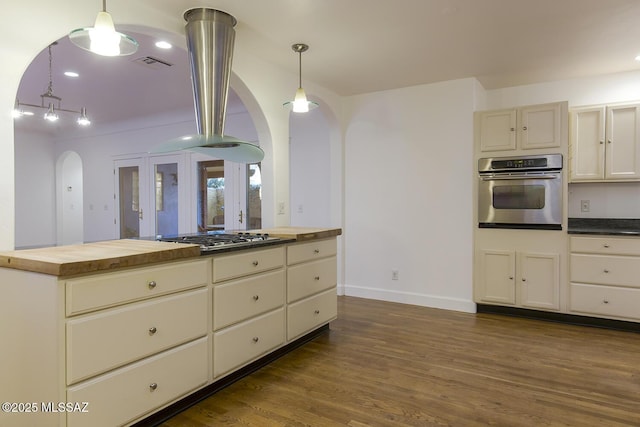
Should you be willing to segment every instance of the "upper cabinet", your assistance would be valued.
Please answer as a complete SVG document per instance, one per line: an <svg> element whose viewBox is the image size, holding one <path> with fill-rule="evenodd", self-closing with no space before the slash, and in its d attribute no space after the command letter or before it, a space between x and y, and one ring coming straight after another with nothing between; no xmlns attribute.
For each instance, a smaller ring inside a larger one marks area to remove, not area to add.
<svg viewBox="0 0 640 427"><path fill-rule="evenodd" d="M566 132L567 102L554 103L528 106L510 109L476 112L476 120L477 138L479 142L479 152L485 152L523 150L554 148L560 148L566 140Z"/></svg>
<svg viewBox="0 0 640 427"><path fill-rule="evenodd" d="M603 181L607 180L630 181L640 180L640 104L620 104L607 106L603 105L577 108L571 110L570 114L571 128L570 151L570 178L571 182L588 181Z"/></svg>

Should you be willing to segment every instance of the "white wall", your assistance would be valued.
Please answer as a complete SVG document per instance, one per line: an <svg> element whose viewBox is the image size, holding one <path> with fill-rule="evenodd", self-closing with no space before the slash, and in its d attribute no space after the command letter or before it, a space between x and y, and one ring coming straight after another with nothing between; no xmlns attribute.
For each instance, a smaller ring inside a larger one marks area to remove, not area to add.
<svg viewBox="0 0 640 427"><path fill-rule="evenodd" d="M472 192L473 114L476 95L475 79L466 79L356 96L349 100L345 146L346 277L345 294L465 311L476 311L472 299ZM400 280L392 281L392 270L398 270Z"/></svg>
<svg viewBox="0 0 640 427"><path fill-rule="evenodd" d="M331 168L329 124L325 118L321 108L317 108L305 114L291 113L290 124L290 164L291 226L320 227L331 227L331 195L330 178L332 174Z"/></svg>
<svg viewBox="0 0 640 427"><path fill-rule="evenodd" d="M38 133L17 132L15 144L15 195L21 202L11 206L12 210L15 206L15 229L20 230L16 235L16 247L48 246L56 244L55 175L55 154L53 141L46 135Z"/></svg>

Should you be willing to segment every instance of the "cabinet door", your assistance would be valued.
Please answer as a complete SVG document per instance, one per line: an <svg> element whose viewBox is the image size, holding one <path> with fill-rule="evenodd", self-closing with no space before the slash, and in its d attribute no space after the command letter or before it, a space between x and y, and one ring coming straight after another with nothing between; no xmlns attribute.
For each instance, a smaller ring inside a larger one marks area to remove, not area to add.
<svg viewBox="0 0 640 427"><path fill-rule="evenodd" d="M555 310L559 309L559 296L560 284L559 275L559 254L524 253L518 253L518 275L521 286L521 298L520 305L524 307L547 309L551 309Z"/></svg>
<svg viewBox="0 0 640 427"><path fill-rule="evenodd" d="M640 179L640 104L632 105L609 107L607 109L606 150L605 160L606 160L605 174L606 179L617 179L621 180Z"/></svg>
<svg viewBox="0 0 640 427"><path fill-rule="evenodd" d="M605 128L605 107L594 107L574 110L570 113L571 125L570 166L570 181L591 180L604 180Z"/></svg>
<svg viewBox="0 0 640 427"><path fill-rule="evenodd" d="M518 136L520 140L520 148L525 149L534 149L543 148L560 147L562 140L562 110L560 102L552 104L548 104L524 107L519 110L518 127Z"/></svg>
<svg viewBox="0 0 640 427"><path fill-rule="evenodd" d="M517 117L515 108L506 110L489 111L479 113L480 139L480 151L486 151L514 150L516 147L516 119Z"/></svg>
<svg viewBox="0 0 640 427"><path fill-rule="evenodd" d="M477 298L482 302L498 303L505 304L515 304L515 286L514 282L515 272L515 253L512 251L482 250L480 253L480 271L479 286Z"/></svg>

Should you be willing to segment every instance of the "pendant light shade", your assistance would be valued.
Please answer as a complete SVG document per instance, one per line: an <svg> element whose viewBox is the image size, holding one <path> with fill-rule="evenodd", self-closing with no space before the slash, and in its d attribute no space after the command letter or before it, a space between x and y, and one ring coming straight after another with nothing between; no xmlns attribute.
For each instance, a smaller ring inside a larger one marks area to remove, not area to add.
<svg viewBox="0 0 640 427"><path fill-rule="evenodd" d="M116 31L111 15L106 10L106 0L103 0L103 10L97 14L94 27L81 28L71 31L69 38L76 46L102 56L124 56L132 54L136 52L138 48L138 44L136 40L125 34Z"/></svg>
<svg viewBox="0 0 640 427"><path fill-rule="evenodd" d="M293 101L285 102L282 106L289 108L296 113L305 113L312 109L316 108L318 104L307 99L306 94L302 86L302 61L301 59L302 53L309 49L308 45L301 43L292 44L292 50L299 54L299 86L297 90Z"/></svg>

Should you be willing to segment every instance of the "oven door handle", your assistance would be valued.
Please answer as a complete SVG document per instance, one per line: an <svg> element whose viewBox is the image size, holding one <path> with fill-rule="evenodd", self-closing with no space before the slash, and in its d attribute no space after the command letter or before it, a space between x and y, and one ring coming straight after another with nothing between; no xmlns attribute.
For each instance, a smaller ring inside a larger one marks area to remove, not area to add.
<svg viewBox="0 0 640 427"><path fill-rule="evenodd" d="M560 177L560 175L552 175L547 174L543 175L530 175L512 176L514 175L506 176L480 176L481 181L489 181L512 180L525 180L548 179L556 179Z"/></svg>

